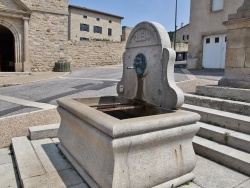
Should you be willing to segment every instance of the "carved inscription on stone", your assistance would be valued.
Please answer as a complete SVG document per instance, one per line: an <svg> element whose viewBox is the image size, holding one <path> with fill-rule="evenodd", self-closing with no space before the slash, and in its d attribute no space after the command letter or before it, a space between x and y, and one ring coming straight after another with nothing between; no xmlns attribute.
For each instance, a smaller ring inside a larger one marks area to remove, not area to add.
<svg viewBox="0 0 250 188"><path fill-rule="evenodd" d="M149 40L151 39L151 35L149 30L145 29L142 29L136 32L134 38L135 36L135 41L137 42Z"/></svg>

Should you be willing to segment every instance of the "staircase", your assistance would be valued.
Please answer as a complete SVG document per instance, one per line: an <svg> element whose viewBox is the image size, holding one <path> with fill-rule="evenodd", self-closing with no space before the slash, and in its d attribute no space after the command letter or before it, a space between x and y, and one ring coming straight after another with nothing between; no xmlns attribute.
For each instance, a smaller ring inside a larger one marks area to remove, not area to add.
<svg viewBox="0 0 250 188"><path fill-rule="evenodd" d="M210 91L210 97L204 96L207 93L202 93L202 95L185 94L185 103L182 107L182 109L195 112L201 115L201 119L198 123L200 127L199 131L196 135L193 141L194 150L197 154L217 162L247 175L250 175L250 103L246 102L241 102L237 101L237 98L234 98L235 101L211 97L211 89Z"/></svg>

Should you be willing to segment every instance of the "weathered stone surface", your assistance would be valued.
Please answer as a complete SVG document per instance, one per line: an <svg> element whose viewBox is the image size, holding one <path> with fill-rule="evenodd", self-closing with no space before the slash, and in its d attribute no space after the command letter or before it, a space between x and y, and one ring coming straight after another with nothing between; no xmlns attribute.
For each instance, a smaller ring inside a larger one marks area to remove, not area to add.
<svg viewBox="0 0 250 188"><path fill-rule="evenodd" d="M250 48L247 48L246 51L246 57L245 66L246 68L250 68ZM250 42L249 41L249 43L250 43Z"/></svg>
<svg viewBox="0 0 250 188"><path fill-rule="evenodd" d="M250 32L250 28L244 28L246 27L242 28L232 29L228 30L227 35L227 47L228 49L231 48L235 49L240 48L250 47L250 36L247 34ZM245 24L244 25L245 27Z"/></svg>
<svg viewBox="0 0 250 188"><path fill-rule="evenodd" d="M245 102L236 101L235 102L233 98L230 101L230 97L233 97L228 95L227 98L228 99L222 99L211 97L197 95L189 94L185 93L185 103L188 104L204 107L209 108L225 111L231 112L244 115L250 116L250 104ZM221 96L219 97L224 97L221 95L219 93L217 94ZM202 93L205 94L207 93Z"/></svg>
<svg viewBox="0 0 250 188"><path fill-rule="evenodd" d="M250 186L250 181L248 178L248 180L235 187L236 188L249 188Z"/></svg>
<svg viewBox="0 0 250 188"><path fill-rule="evenodd" d="M46 173L42 165L37 157L36 153L35 153L31 144L27 138L28 137L18 137L16 138L12 138L13 149L15 154L15 157L16 161L20 176L21 182L26 178L35 177L33 176L38 176L42 175Z"/></svg>
<svg viewBox="0 0 250 188"><path fill-rule="evenodd" d="M3 188L11 187L12 188L19 188L20 186L20 184L18 180L17 179L18 174L15 172L14 167L12 163L8 163L4 164L1 164L0 167L0 187Z"/></svg>
<svg viewBox="0 0 250 188"><path fill-rule="evenodd" d="M197 86L196 89L196 94L200 95L204 95L214 97L222 98L239 101L250 102L250 97L249 99L250 94L250 90L248 89L236 88L232 88L216 86Z"/></svg>
<svg viewBox="0 0 250 188"><path fill-rule="evenodd" d="M241 48L229 48L227 49L226 58L226 64L227 62L226 66L229 68L241 68L245 67L245 49Z"/></svg>
<svg viewBox="0 0 250 188"><path fill-rule="evenodd" d="M233 170L227 168L223 166L209 160L205 158L198 156L197 164L197 168L194 169L195 176L194 183L196 183L202 187L205 188L211 188L234 187L244 181L248 179L248 177Z"/></svg>
<svg viewBox="0 0 250 188"><path fill-rule="evenodd" d="M61 153L60 151L52 141L51 139L44 139L40 140L35 140L31 141L33 147L36 153L37 153L42 164L47 173L49 173L67 169L71 168L71 166Z"/></svg>
<svg viewBox="0 0 250 188"><path fill-rule="evenodd" d="M124 53L125 49L125 42L119 43L110 42L94 41L80 41L76 42L68 41L65 45L64 54L65 52L65 59L71 63L71 67L73 68L86 67L101 66L106 65L112 65L121 64L122 62L122 54Z"/></svg>
<svg viewBox="0 0 250 188"><path fill-rule="evenodd" d="M77 162L75 169L82 168L102 187L112 187L125 186L129 184L133 187L140 187L158 185L156 182L162 182L179 177L176 170L183 167L182 172L189 173L195 163L192 153L192 145L189 145L192 137L198 129L193 123L200 117L180 110L173 113L168 113L155 116L149 116L123 120L122 121L95 110L83 104L74 102L74 100L62 99L57 102L67 111L60 108L58 109L63 121L59 129L58 135L62 145L70 154L72 158L67 157L72 163L71 158L75 159ZM69 112L76 111L77 117L70 114ZM93 105L93 101L99 101L95 99L91 99L89 104ZM152 168L156 169L157 173L152 174ZM93 184L85 179L91 187ZM75 135L73 139L67 135ZM140 174L135 172L143 170ZM181 135L182 141L178 139ZM167 146L162 143L169 143ZM99 99L103 104L103 99ZM93 125L87 123L91 121ZM188 153L189 157L184 157ZM120 135L124 137L119 139ZM157 161L153 160L157 157ZM145 134L142 133L149 132Z"/></svg>
<svg viewBox="0 0 250 188"><path fill-rule="evenodd" d="M59 129L59 124L50 124L52 125L47 125L39 126L29 127L29 135L31 140L34 140L46 138L52 138L57 137L58 127Z"/></svg>
<svg viewBox="0 0 250 188"><path fill-rule="evenodd" d="M199 113L201 117L201 121L203 122L207 122L212 124L216 124L218 126L226 128L244 133L249 134L250 134L249 125L250 127L250 117L236 114L228 112L225 112L217 110L201 107L192 105L184 104L182 107L182 109L187 110L194 112Z"/></svg>
<svg viewBox="0 0 250 188"><path fill-rule="evenodd" d="M238 10L237 14L229 15L228 21L223 24L227 27L228 33L228 43L227 48L226 55L225 76L219 81L219 85L231 87L242 88L250 88L250 80L249 76L250 74L249 63L250 59L249 50L250 39L249 35L250 27L250 18L249 1L245 0L242 6ZM234 74L233 76L227 73L232 71ZM240 74L244 72L247 74Z"/></svg>
<svg viewBox="0 0 250 188"><path fill-rule="evenodd" d="M244 2L242 6L237 10L237 12L241 12L250 11L250 2L248 0L244 0Z"/></svg>
<svg viewBox="0 0 250 188"><path fill-rule="evenodd" d="M11 153L10 155L10 150L7 148L1 148L0 151L0 165L10 163L12 162Z"/></svg>
<svg viewBox="0 0 250 188"><path fill-rule="evenodd" d="M192 145L192 139L199 128L196 124L200 117L199 115L194 113L175 109L179 107L183 104L184 98L182 91L175 85L174 78L174 71L175 53L170 47L170 41L167 33L163 26L157 23L151 22L141 22L132 31L127 42L126 51L123 56L124 60L123 76L121 82L118 83L117 90L119 97L109 96L90 98L64 98L57 101L59 105L58 110L61 117L61 123L58 132L58 137L61 142L59 147L68 159L91 187L111 187L115 188L122 187L131 187L135 188L146 187L168 187L177 186L189 181L194 178L192 171L195 165L195 156ZM129 66L136 70L128 70ZM120 110L113 110L117 106Z"/></svg>
<svg viewBox="0 0 250 188"><path fill-rule="evenodd" d="M144 101L151 104L163 107L168 109L172 109L180 107L184 101L184 97L182 91L175 85L174 76L175 51L171 49L171 46L168 34L164 27L158 23L150 22L142 22L136 26L132 31L126 45L126 50L123 56L123 73L122 80L118 83L117 88L117 92L119 96L124 97L130 99L136 99ZM137 55L141 53L144 54L146 59L146 69L142 76L138 76L134 70L127 69L127 67L132 67Z"/></svg>

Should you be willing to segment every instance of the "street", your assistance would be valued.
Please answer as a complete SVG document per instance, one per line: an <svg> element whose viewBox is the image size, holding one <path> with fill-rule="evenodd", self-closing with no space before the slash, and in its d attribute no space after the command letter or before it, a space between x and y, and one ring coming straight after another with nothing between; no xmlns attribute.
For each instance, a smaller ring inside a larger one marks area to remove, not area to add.
<svg viewBox="0 0 250 188"><path fill-rule="evenodd" d="M0 118L23 113L27 113L38 110L43 109L49 109L57 106L56 100L59 98L68 96L73 97L101 96L108 95L116 95L116 86L117 82L121 80L122 74L122 66L107 66L103 67L83 68L73 70L70 74L61 77L33 83L29 83L13 86L0 88ZM194 70L193 72L198 78L203 79L209 79L210 77L214 80L218 80L222 76L223 72L222 70L212 71L201 71ZM181 82L189 80L188 76L181 69L175 68L175 78L176 82ZM51 104L46 106L44 103Z"/></svg>

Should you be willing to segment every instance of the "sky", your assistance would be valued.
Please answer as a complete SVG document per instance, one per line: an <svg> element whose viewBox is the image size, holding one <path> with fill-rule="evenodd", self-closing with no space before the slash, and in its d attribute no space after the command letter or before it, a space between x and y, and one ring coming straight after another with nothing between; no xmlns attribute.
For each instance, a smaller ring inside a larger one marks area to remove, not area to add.
<svg viewBox="0 0 250 188"><path fill-rule="evenodd" d="M137 24L142 21L153 21L157 22L161 24L165 27L167 31L174 31L175 23L175 6L176 0L69 0L69 5L75 5L97 10L117 15L124 17L121 24L122 26L126 26L133 27ZM190 8L190 0L177 0L178 4L178 8L177 25L179 29L183 21L184 25L189 24Z"/></svg>

